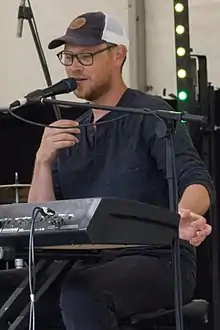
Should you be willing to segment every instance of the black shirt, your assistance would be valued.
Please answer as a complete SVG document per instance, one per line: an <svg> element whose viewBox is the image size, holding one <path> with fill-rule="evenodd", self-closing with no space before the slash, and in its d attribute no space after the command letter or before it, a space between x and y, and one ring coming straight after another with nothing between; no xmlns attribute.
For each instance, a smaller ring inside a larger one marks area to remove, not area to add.
<svg viewBox="0 0 220 330"><path fill-rule="evenodd" d="M79 136L80 143L76 146L58 151L58 160L53 169L53 179L56 199L68 199L94 197L108 197L125 198L144 202L167 208L169 207L168 198L168 187L166 177L166 163L165 150L164 127L161 122L155 116L126 114L117 112L110 112L95 123L97 127L90 126L81 128L81 132ZM201 184L206 187L212 200L214 193L213 183L205 167L192 143L184 123L177 123L174 139L174 147L179 198L188 186L194 184ZM125 107L139 108L171 110L170 106L159 97L148 95L136 90L127 89L119 101L118 106ZM78 120L80 124L92 124L92 110L88 110Z"/></svg>

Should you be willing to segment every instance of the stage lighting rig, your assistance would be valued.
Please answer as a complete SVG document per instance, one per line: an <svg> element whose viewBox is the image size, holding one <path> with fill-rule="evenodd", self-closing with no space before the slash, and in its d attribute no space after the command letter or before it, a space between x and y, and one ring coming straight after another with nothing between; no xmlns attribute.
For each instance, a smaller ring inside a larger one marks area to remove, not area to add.
<svg viewBox="0 0 220 330"><path fill-rule="evenodd" d="M193 84L192 69L192 64L190 56L190 46L189 23L189 13L188 0L174 0L174 11L175 33L175 41L176 63L177 91L178 111L189 111L192 107L194 100Z"/></svg>

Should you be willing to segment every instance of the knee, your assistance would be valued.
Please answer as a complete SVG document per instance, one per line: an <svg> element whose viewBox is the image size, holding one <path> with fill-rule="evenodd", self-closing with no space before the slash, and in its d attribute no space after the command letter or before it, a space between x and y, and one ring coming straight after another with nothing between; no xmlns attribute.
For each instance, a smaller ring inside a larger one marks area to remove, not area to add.
<svg viewBox="0 0 220 330"><path fill-rule="evenodd" d="M118 329L117 325L117 321L114 314L106 302L100 294L100 292L94 291L94 287L87 284L83 285L78 282L73 284L68 282L63 285L61 290L60 301L60 305L62 317L65 325L67 329L100 329L100 324L104 326L101 329Z"/></svg>
<svg viewBox="0 0 220 330"><path fill-rule="evenodd" d="M85 312L87 315L92 308L88 294L87 290L80 285L69 283L67 282L62 285L60 296L60 308L63 321L67 329L73 329L77 328L77 324L81 330L85 322Z"/></svg>
<svg viewBox="0 0 220 330"><path fill-rule="evenodd" d="M93 297L92 290L92 288L86 282L82 281L79 279L75 278L74 280L64 282L61 288L60 299L60 306L61 310L66 310L64 311L73 310L77 310L85 304Z"/></svg>
<svg viewBox="0 0 220 330"><path fill-rule="evenodd" d="M80 295L82 295L82 293L79 287L71 285L71 284L67 282L63 284L62 288L61 286L60 300L60 304L61 310L66 310L70 308L70 306L72 310L74 307L75 302L80 301Z"/></svg>
<svg viewBox="0 0 220 330"><path fill-rule="evenodd" d="M88 280L86 281L83 277L79 278L75 277L74 280L72 279L63 283L61 290L60 297L60 307L62 311L65 310L66 312L80 309L89 306L93 306L96 304L101 302L108 305L109 295L98 289L95 283Z"/></svg>

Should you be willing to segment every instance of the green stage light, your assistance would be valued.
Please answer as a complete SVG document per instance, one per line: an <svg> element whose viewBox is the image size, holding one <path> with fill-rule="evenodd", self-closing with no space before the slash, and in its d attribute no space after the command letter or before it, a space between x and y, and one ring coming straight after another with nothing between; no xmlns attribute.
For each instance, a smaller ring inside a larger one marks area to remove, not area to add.
<svg viewBox="0 0 220 330"><path fill-rule="evenodd" d="M186 91L180 91L178 94L178 96L179 100L184 101L186 101L188 99L188 95Z"/></svg>

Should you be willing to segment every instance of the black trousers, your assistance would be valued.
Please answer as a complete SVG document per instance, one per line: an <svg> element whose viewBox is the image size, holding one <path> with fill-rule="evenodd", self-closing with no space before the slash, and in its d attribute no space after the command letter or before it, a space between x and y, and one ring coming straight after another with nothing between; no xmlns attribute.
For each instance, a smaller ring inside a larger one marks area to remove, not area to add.
<svg viewBox="0 0 220 330"><path fill-rule="evenodd" d="M36 330L61 330L65 329L70 330L119 330L118 321L140 312L151 312L161 308L165 308L169 309L174 307L174 294L173 267L171 257L138 255L133 255L129 256L122 256L110 261L100 261L96 263L75 263L63 282L51 287L36 305ZM1 306L12 292L27 274L27 269L20 270L0 271L0 304ZM182 275L183 295L185 303L191 299L195 288L195 269L189 261L182 260ZM6 324L2 324L0 319L0 329L5 330L9 328ZM13 320L14 314L9 316ZM30 299L27 295L26 302Z"/></svg>

